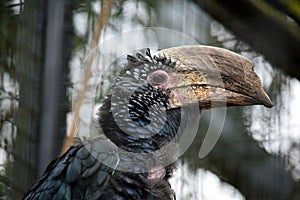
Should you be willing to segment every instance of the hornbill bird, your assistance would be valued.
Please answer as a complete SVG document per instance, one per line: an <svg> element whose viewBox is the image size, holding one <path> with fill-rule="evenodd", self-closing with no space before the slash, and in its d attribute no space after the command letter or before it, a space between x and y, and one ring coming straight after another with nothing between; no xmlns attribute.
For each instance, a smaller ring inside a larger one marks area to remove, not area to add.
<svg viewBox="0 0 300 200"><path fill-rule="evenodd" d="M195 122L195 118L198 114L195 109L209 109L215 107L230 106L261 105L272 108L272 103L264 91L251 63L245 58L233 52L220 48L199 45L177 47L161 50L155 55L151 55L150 50L146 50L145 54L138 53L134 56L127 56L127 61L112 87L110 95L105 98L103 103L99 110L97 122L98 122L100 135L73 146L60 157L50 163L44 173L30 188L23 199L109 199L118 200L133 199L162 200L175 199L175 195L168 181L172 174L176 160L180 154L180 145L177 144L178 138L189 125Z"/></svg>

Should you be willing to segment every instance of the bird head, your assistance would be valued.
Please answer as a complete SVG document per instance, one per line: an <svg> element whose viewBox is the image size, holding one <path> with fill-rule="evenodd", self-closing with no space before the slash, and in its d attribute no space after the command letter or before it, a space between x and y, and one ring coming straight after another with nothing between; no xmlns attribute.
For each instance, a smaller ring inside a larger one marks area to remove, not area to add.
<svg viewBox="0 0 300 200"><path fill-rule="evenodd" d="M149 48L144 55L138 53L134 56L128 56L126 65L117 78L112 88L109 105L103 107L110 109L110 115L106 115L100 116L100 123L104 124L108 121L113 121L115 127L118 127L110 138L118 144L123 144L126 148L131 145L139 145L145 141L151 148L157 149L165 140L169 141L175 137L180 125L182 116L179 110L183 107L196 106L201 109L209 109L214 107L233 106L264 105L267 107L272 107L272 103L264 91L259 78L254 71L253 64L244 57L230 51L215 47L201 46L182 46L159 51L157 55L151 55ZM158 141L156 147L149 145L153 140ZM126 138L123 134L126 133Z"/></svg>

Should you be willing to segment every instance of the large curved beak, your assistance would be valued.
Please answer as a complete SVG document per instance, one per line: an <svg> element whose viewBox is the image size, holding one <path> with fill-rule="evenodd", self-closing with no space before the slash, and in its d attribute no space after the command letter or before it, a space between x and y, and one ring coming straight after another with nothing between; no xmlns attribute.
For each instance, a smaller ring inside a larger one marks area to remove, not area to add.
<svg viewBox="0 0 300 200"><path fill-rule="evenodd" d="M254 66L249 60L242 56L230 51L224 49L213 47L197 45L198 46L184 46L165 49L158 52L160 54L164 54L167 58L170 57L172 61L176 61L175 72L171 74L172 80L168 86L170 98L170 103L169 108L175 108L190 104L198 103L201 108L206 108L230 106L263 105L267 107L271 107L274 106L262 87L261 82L258 76L254 71Z"/></svg>

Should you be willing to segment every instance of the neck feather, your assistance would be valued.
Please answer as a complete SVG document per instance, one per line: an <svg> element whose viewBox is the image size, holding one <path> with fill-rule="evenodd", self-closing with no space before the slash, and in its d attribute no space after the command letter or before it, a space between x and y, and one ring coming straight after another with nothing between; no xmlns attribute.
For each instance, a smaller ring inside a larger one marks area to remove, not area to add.
<svg viewBox="0 0 300 200"><path fill-rule="evenodd" d="M135 152L151 152L156 151L175 138L179 129L181 117L180 108L165 111L165 116L156 116L151 123L144 121L145 116L141 114L137 115L141 118L135 118L135 121L131 121L136 125L134 127L130 126L123 126L122 128L118 125L120 122L117 123L114 117L111 107L111 99L109 96L104 102L100 109L99 116L99 122L104 134L113 142L118 146L128 151ZM156 123L156 120L165 122L158 130L150 126L152 123ZM143 114L148 115L147 112ZM129 115L131 113L126 113ZM124 125L126 122L124 120ZM145 119L149 119L148 117Z"/></svg>

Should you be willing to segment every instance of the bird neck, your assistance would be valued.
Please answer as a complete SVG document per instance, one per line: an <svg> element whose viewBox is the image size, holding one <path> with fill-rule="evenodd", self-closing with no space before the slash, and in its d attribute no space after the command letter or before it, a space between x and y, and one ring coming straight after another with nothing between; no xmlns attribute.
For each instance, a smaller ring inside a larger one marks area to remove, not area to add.
<svg viewBox="0 0 300 200"><path fill-rule="evenodd" d="M137 108L131 109L131 111L124 111L125 115L131 116L131 122L125 117L117 119L114 113L112 108L111 97L109 97L104 100L103 104L100 109L99 116L99 120L100 126L106 136L119 147L131 152L146 152L146 153L155 151L161 148L168 143L175 139L180 125L181 115L180 108L176 109L169 110L165 110L163 115L150 116L148 111ZM125 121L120 121L122 119Z"/></svg>

